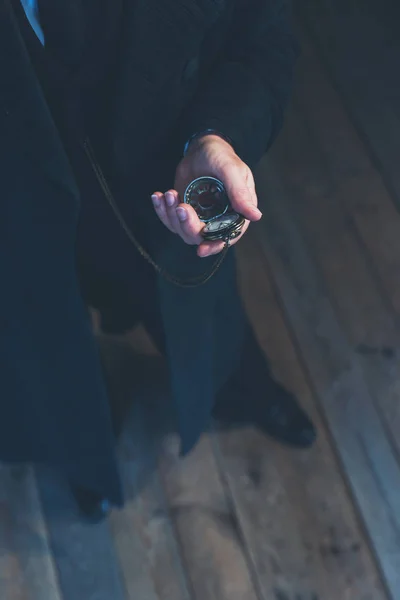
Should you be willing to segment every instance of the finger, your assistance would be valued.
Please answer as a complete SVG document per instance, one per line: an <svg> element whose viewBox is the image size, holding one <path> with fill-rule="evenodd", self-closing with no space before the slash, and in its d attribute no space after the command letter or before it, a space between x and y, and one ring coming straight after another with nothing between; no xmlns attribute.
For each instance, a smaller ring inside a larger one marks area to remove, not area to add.
<svg viewBox="0 0 400 600"><path fill-rule="evenodd" d="M168 214L169 221L175 232L179 234L181 233L181 228L176 209L177 209L179 203L179 199L178 194L176 190L170 190L165 193L166 210L167 216Z"/></svg>
<svg viewBox="0 0 400 600"><path fill-rule="evenodd" d="M201 244L203 240L201 232L204 227L204 223L201 222L195 210L189 204L180 204L176 210L178 219L180 223L180 235L185 242L192 245L197 245Z"/></svg>
<svg viewBox="0 0 400 600"><path fill-rule="evenodd" d="M201 258L206 258L218 254L223 250L225 246L225 242L204 242L199 245L197 252L197 255Z"/></svg>
<svg viewBox="0 0 400 600"><path fill-rule="evenodd" d="M258 198L255 186L254 180L250 181L249 180L247 184L251 200L251 204L257 208L262 218L262 214L258 206Z"/></svg>
<svg viewBox="0 0 400 600"><path fill-rule="evenodd" d="M226 168L224 174L224 183L231 203L234 209L250 221L257 221L262 218L262 213L257 207L257 197L253 183L248 181L244 172L233 163Z"/></svg>
<svg viewBox="0 0 400 600"><path fill-rule="evenodd" d="M152 196L152 200L155 211L157 215L161 221L171 232L176 233L170 221L168 213L164 196L161 192L155 192Z"/></svg>

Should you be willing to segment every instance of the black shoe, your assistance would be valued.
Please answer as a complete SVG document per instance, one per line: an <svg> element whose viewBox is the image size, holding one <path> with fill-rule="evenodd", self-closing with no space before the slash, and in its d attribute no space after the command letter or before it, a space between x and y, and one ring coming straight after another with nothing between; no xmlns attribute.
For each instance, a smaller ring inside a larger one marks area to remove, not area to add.
<svg viewBox="0 0 400 600"><path fill-rule="evenodd" d="M92 491L75 485L71 485L71 491L80 513L83 518L88 522L95 524L99 523L107 517L111 510L111 504L107 499Z"/></svg>
<svg viewBox="0 0 400 600"><path fill-rule="evenodd" d="M223 428L242 426L253 426L284 444L303 449L311 447L316 439L317 433L313 423L297 402L294 396L277 383L271 379L265 389L256 392L247 390L243 385L230 383L218 394L217 401L213 411L213 415Z"/></svg>

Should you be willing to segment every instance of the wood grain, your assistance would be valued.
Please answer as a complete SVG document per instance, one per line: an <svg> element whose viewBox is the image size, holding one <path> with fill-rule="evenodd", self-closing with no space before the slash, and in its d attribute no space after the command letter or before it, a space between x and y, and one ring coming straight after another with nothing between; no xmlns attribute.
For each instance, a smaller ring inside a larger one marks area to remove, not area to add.
<svg viewBox="0 0 400 600"><path fill-rule="evenodd" d="M253 578L237 517L230 504L221 481L209 437L205 435L198 446L191 455L182 460L177 457L177 441L173 438L167 440L160 466L169 503L169 510L176 529L184 557L187 571L196 600L261 600L257 593L257 582Z"/></svg>
<svg viewBox="0 0 400 600"><path fill-rule="evenodd" d="M398 166L398 159L400 152L400 87L399 80L396 76L400 59L400 44L397 27L400 15L399 3L394 0L362 0L298 0L296 4L298 11L318 45L319 51L323 55L325 65L330 71L351 115L352 119L367 145L369 151L380 168L387 183L394 194L397 206L400 206L400 174Z"/></svg>
<svg viewBox="0 0 400 600"><path fill-rule="evenodd" d="M293 188L291 208L302 223L302 229L311 244L311 250L325 275L325 279L351 342L362 362L378 407L400 455L400 442L398 436L400 421L398 358L400 350L400 336L399 317L390 309L396 306L399 283L395 271L400 268L400 217L362 145L341 107L340 102L319 65L311 46L304 41L303 46L305 50L300 66L295 98L297 110L292 111L285 136L278 150L282 164L289 171ZM298 199L301 195L301 210Z"/></svg>
<svg viewBox="0 0 400 600"><path fill-rule="evenodd" d="M153 577L159 579L159 589L161 589L161 569L164 574L164 587L173 570L172 557L178 554L185 572L185 596L179 595L173 590L168 594L158 596L165 600L189 597L197 600L258 600L257 583L251 570L241 531L220 476L209 434L205 434L197 448L187 457L183 459L178 456L179 441L170 422L168 402L165 396L166 383L162 383L162 373L149 372L150 380L161 382L161 387L156 384L153 397L148 376L143 379L147 410L147 419L134 418L130 438L131 458L139 457L133 446L147 448L146 455L151 457L150 464L158 456L159 472L165 494L164 501L155 502L154 495L151 500L148 495L142 504L147 512L153 506L153 527L164 530L160 539L165 542L167 532L170 537L171 526L176 538L177 546L169 545L169 563L166 556L154 564ZM128 338L130 346L149 355L158 355L143 330L140 329ZM159 483L151 483L160 495ZM149 545L153 536L148 529Z"/></svg>
<svg viewBox="0 0 400 600"><path fill-rule="evenodd" d="M56 473L46 470L40 470L38 482L47 522L53 559L57 568L63 600L74 600L78 598L84 598L88 600L107 600L111 597L116 600L126 600L117 559L107 521L97 525L86 524L82 521L63 481L58 478Z"/></svg>
<svg viewBox="0 0 400 600"><path fill-rule="evenodd" d="M296 102L301 108L310 130L318 145L320 156L325 163L327 177L354 223L355 227L371 258L371 262L382 285L386 289L396 313L400 316L400 215L386 186L381 173L375 166L349 118L339 97L316 55L314 48L306 36L302 34L303 57L300 65L296 90Z"/></svg>
<svg viewBox="0 0 400 600"><path fill-rule="evenodd" d="M157 429L157 423L164 420L166 402L164 396L167 390L167 385L154 386L154 378L162 382L165 378L162 365L156 360L157 353L143 330L139 329L122 340L110 338L102 339L103 357L108 373L108 379L113 381L112 389L113 401L118 402L116 395L129 396L135 400L126 421L119 449L121 471L127 503L122 511L114 511L110 520L113 537L125 586L127 599L160 600L190 600L191 596L179 549L170 519L166 500L157 471L157 451L161 444L162 429ZM140 366L140 377L136 376Z"/></svg>
<svg viewBox="0 0 400 600"><path fill-rule="evenodd" d="M6 600L46 600L50 599L59 600L63 599L48 537L48 533L36 487L36 482L33 470L29 467L11 467L1 466L0 471L0 597Z"/></svg>
<svg viewBox="0 0 400 600"><path fill-rule="evenodd" d="M359 525L356 513L341 473L331 441L302 368L276 295L265 267L263 253L252 234L241 242L239 253L240 279L246 307L260 344L268 357L276 377L296 394L317 425L319 433L318 445L306 452L285 448L253 431L224 433L219 435L220 460L231 491L246 541L257 571L265 598L313 600L319 598L367 599L386 598L365 534Z"/></svg>
<svg viewBox="0 0 400 600"><path fill-rule="evenodd" d="M388 440L364 377L358 358L354 354L327 295L321 284L315 265L296 226L287 198L292 192L290 185L280 170L280 162L272 154L263 167L259 181L261 196L269 199L264 204L263 230L259 238L268 259L286 311L314 385L322 404L351 487L373 543L383 571L394 598L399 598L400 548L399 510L400 469ZM301 196L296 199L301 203Z"/></svg>

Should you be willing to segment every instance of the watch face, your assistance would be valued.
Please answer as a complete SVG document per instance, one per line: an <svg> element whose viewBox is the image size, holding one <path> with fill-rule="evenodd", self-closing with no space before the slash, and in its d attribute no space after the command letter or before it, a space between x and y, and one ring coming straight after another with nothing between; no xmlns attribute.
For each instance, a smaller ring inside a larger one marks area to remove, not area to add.
<svg viewBox="0 0 400 600"><path fill-rule="evenodd" d="M215 219L207 224L204 229L204 232L210 234L215 234L223 231L230 228L235 225L238 221L239 215L235 213L231 214L227 214Z"/></svg>
<svg viewBox="0 0 400 600"><path fill-rule="evenodd" d="M195 210L200 219L206 223L219 217L227 211L230 205L223 183L217 179L212 177L201 177L190 183L184 194L184 202L190 204Z"/></svg>

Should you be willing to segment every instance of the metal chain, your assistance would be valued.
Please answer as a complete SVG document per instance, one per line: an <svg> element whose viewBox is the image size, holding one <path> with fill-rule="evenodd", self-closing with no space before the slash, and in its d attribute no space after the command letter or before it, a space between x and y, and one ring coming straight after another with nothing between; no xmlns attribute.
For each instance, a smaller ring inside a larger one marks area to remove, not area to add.
<svg viewBox="0 0 400 600"><path fill-rule="evenodd" d="M209 271L197 277L185 280L171 274L160 266L151 256L137 239L128 226L116 203L106 179L100 166L97 161L92 147L90 141L86 138L83 143L84 149L103 192L108 203L123 230L132 244L140 254L155 270L159 275L171 283L179 287L188 288L200 287L206 283L216 274L223 262L229 249L230 243L230 238L225 239L225 244L223 249L218 258L217 258Z"/></svg>

